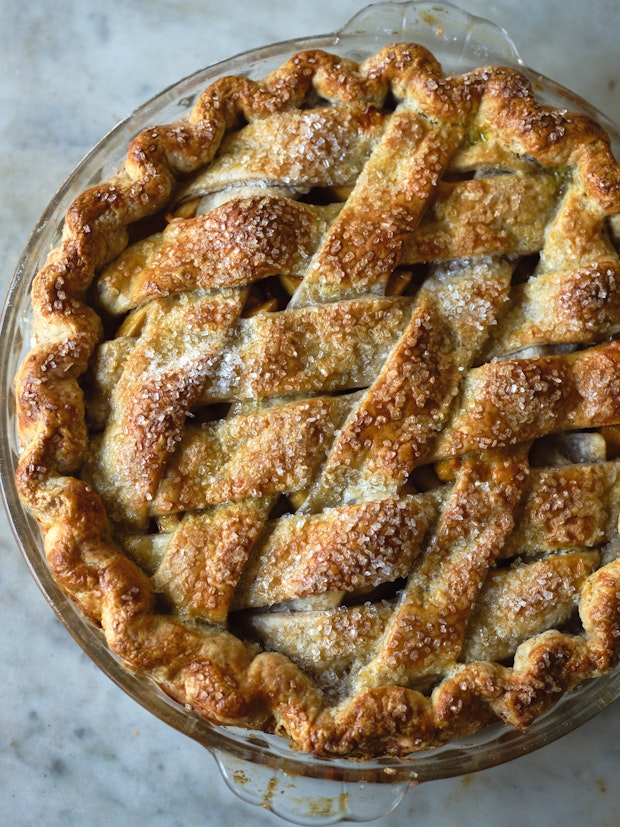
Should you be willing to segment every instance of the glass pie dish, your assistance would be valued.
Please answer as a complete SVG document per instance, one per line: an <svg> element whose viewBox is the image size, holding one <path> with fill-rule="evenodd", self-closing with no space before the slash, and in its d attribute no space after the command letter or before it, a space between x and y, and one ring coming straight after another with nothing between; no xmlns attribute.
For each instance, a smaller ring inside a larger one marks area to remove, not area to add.
<svg viewBox="0 0 620 827"><path fill-rule="evenodd" d="M60 240L64 215L72 199L91 183L110 177L120 165L131 136L148 125L176 120L189 110L200 91L212 81L226 74L245 74L255 79L263 76L298 49L323 48L359 61L392 40L416 41L430 48L448 71L460 72L487 63L513 64L530 77L543 101L593 114L590 108L554 83L524 69L509 38L495 26L451 7L422 3L389 3L368 7L336 33L268 47L248 53L197 73L163 92L124 121L87 156L57 194L35 230L19 264L8 297L3 320L1 378L4 395L1 463L6 502L20 545L37 582L66 627L98 666L129 694L157 716L205 746L214 755L229 786L245 800L267 807L294 822L323 824L344 820L372 820L394 807L413 783L467 773L514 758L553 740L589 718L620 694L617 671L573 692L523 734L498 725L445 747L405 759L385 758L360 763L312 758L293 752L281 738L230 728L212 726L172 701L149 682L127 672L106 647L99 631L87 623L57 586L47 570L38 528L19 503L13 482L18 452L11 384L18 364L23 360L30 339L29 292L33 276L41 266L48 250ZM597 114L609 132L616 137L612 126Z"/></svg>

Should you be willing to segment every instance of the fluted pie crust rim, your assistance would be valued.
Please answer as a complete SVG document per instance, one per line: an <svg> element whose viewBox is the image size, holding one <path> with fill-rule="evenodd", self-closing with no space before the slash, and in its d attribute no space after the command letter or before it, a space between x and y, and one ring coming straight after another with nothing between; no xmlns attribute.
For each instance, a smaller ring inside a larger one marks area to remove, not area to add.
<svg viewBox="0 0 620 827"><path fill-rule="evenodd" d="M206 88L185 121L146 129L133 140L120 173L77 196L66 215L62 237L32 287L34 342L15 379L21 452L16 481L20 497L40 525L48 564L60 587L104 634L108 647L129 669L152 678L169 696L213 722L281 733L298 749L320 756L404 755L439 745L498 719L524 729L574 686L617 666L620 635L620 561L616 557L618 476L615 456L568 464L556 473L530 464L531 445L554 432L601 433L607 447L620 445L620 287L620 262L610 238L620 207L620 175L605 131L591 119L538 104L529 82L515 70L492 66L447 78L430 52L417 44L394 44L359 64L319 50L298 53L262 81L225 77ZM543 581L578 611L578 629L550 613L549 625L494 661L481 656L493 631L470 613L491 571L498 570L477 606L501 597L516 618L519 598L504 585L498 561L515 550L514 531L537 558L517 573L525 595L539 601ZM154 361L166 364L155 345L173 338L167 322L209 329L200 364L211 366L237 323L245 336L228 362L263 365L263 348L273 356L270 377L220 371L219 385L205 389L193 375L174 386L179 408L167 410L174 377L140 397ZM188 589L184 553L209 546L191 518L185 521L153 574L125 537L147 529L155 509L163 524L182 502L210 516L209 531L218 531L210 578L198 598ZM101 344L113 315L125 316L120 338L142 334L111 404L102 438L92 438L88 393L96 360L110 383ZM286 602L377 586L376 563L366 548L397 534L381 564L403 587L388 602L303 606L311 625L286 635L296 610ZM244 188L198 216L178 214L159 238L133 242L136 226L193 196L209 197L210 175L235 188L238 160L246 162ZM287 310L294 334L269 310L240 322L249 287L275 272L292 277L304 270ZM228 404L230 388L242 396L241 414L181 433L195 400ZM279 494L303 490L305 506L273 528L259 556L253 553ZM349 187L344 201L335 206L304 202L298 191L331 168L330 187ZM284 146L302 122L319 136L292 169L268 141ZM431 261L434 269L414 294L389 295L393 277ZM289 609L278 617L258 611L239 638L228 625L229 612L265 607L269 598ZM319 671L334 669L335 656L346 660L345 698L324 688ZM297 422L303 424L298 453L282 452L291 465L276 473L274 456ZM412 488L415 465L433 465L444 487ZM514 261L538 253L534 279L512 284ZM335 330L342 339L332 355L312 351L316 339ZM334 534L327 518L345 507L351 523ZM295 368L291 354L301 340L313 357ZM467 177L467 164L493 167L493 176ZM174 258L191 248L201 260L196 268ZM478 197L487 207L468 222L468 204ZM260 230L275 226L279 258ZM174 450L182 456L173 474L161 469ZM560 549L550 573L540 549ZM314 667L299 650L300 639L313 647ZM363 358L347 350L354 329ZM282 562L292 549L303 558L295 567ZM493 198L512 207L503 219ZM431 566L445 554L441 577ZM407 557L426 538L424 552ZM216 465L226 450L228 466Z"/></svg>

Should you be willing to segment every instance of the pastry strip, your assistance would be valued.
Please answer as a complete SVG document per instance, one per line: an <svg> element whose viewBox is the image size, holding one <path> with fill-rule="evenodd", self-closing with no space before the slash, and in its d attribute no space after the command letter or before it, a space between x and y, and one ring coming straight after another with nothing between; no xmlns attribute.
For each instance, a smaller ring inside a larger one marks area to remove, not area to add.
<svg viewBox="0 0 620 827"><path fill-rule="evenodd" d="M491 572L473 609L459 660L465 662L484 660L500 661L512 656L522 642L546 630L558 627L570 619L577 607L579 595L586 579L599 567L601 558L597 551L576 551L551 556L531 563Z"/></svg>
<svg viewBox="0 0 620 827"><path fill-rule="evenodd" d="M422 547L422 542L437 512L438 502L436 497L424 495L373 501L308 516L297 515L282 519L272 526L255 550L242 577L231 608L268 606L295 598L341 590L348 592L370 588L407 576L413 561Z"/></svg>
<svg viewBox="0 0 620 827"><path fill-rule="evenodd" d="M294 110L275 113L251 122L238 132L225 139L218 158L179 192L177 202L186 199L199 198L217 191L252 184L263 186L272 184L305 190L311 187L327 187L346 184L355 181L374 146L380 138L388 122L388 117L369 102L339 107L319 107L303 111Z"/></svg>
<svg viewBox="0 0 620 827"><path fill-rule="evenodd" d="M407 244L402 257L402 264L497 255L526 255L538 252L543 246L547 224L556 206L560 183L554 176L547 174L506 174L498 177L488 177L458 182L438 182L435 194L413 238Z"/></svg>
<svg viewBox="0 0 620 827"><path fill-rule="evenodd" d="M443 511L436 531L410 574L406 588L375 656L354 678L358 688L371 688L385 683L414 684L441 676L448 665L456 661L461 650L470 613L489 572L514 526L514 516L527 480L528 468L526 459L517 453L511 456L499 452L488 457L465 459Z"/></svg>
<svg viewBox="0 0 620 827"><path fill-rule="evenodd" d="M320 308L310 307L284 313L264 312L250 318L235 320L229 331L226 355L209 361L196 407L221 402L291 393L343 391L367 386L378 373L410 318L412 299L408 297L385 298L373 297L368 299L339 303ZM113 388L111 377L119 379L139 338L123 336L103 343L98 350L91 378L90 408L98 422L106 417ZM194 358L204 358L212 346L207 336L208 328L196 328L196 315L201 305L209 307L214 298L209 294L188 294L180 303L176 297L153 304L153 308L172 307L182 330L195 326L195 335L187 340ZM176 337L176 351L169 351L170 362L176 359L179 369L190 354L184 352L181 339ZM155 313L147 307L141 315L144 320Z"/></svg>
<svg viewBox="0 0 620 827"><path fill-rule="evenodd" d="M434 459L525 442L554 432L620 424L620 342L615 341L571 354L515 359L488 363L471 371L465 381L461 400L451 420L434 445L430 455Z"/></svg>
<svg viewBox="0 0 620 827"><path fill-rule="evenodd" d="M225 419L194 428L187 428L177 451L168 463L150 507L151 515L203 508L210 504L300 490L309 485L329 449L334 435L356 400L356 395L324 396L307 399Z"/></svg>
<svg viewBox="0 0 620 827"><path fill-rule="evenodd" d="M584 547L595 548L610 540L617 528L620 503L620 462L614 461L590 464L582 463L556 468L531 468L525 495L517 516L516 527L499 555L503 558L533 555L559 549Z"/></svg>
<svg viewBox="0 0 620 827"><path fill-rule="evenodd" d="M166 595L182 616L190 618L196 617L218 624L225 623L233 593L253 545L262 530L271 502L266 498L260 501L246 500L240 503L225 504L210 511L185 515L167 547L163 560L153 576L153 583L157 591Z"/></svg>
<svg viewBox="0 0 620 827"><path fill-rule="evenodd" d="M486 357L486 361L534 345L552 345L573 343L592 344L598 343L620 332L620 263L617 258L603 258L592 264L581 266L574 270L553 271L536 275L524 284L516 286L511 293L511 309L500 322Z"/></svg>
<svg viewBox="0 0 620 827"><path fill-rule="evenodd" d="M213 289L248 286L254 282L275 274L285 275L302 273L338 209L300 204L290 199L271 195L258 196L230 200L207 213L194 218L174 220L161 232L131 246L109 265L98 280L98 292L103 305L110 313L121 314L147 300L195 289Z"/></svg>

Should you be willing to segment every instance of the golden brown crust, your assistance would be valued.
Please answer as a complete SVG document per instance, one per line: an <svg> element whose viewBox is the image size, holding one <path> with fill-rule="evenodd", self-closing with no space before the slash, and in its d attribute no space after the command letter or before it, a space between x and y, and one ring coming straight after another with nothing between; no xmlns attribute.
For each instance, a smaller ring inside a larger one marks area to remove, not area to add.
<svg viewBox="0 0 620 827"><path fill-rule="evenodd" d="M589 118L542 106L521 74L494 66L447 78L432 55L417 45L390 46L360 64L318 51L298 54L262 81L225 77L206 89L185 121L147 129L134 139L119 175L88 189L70 205L61 242L34 281L32 293L35 341L16 378L17 415L23 450L17 474L19 493L40 524L49 566L63 589L102 631L111 650L133 669L150 676L171 696L214 722L280 731L302 749L322 755L404 754L443 743L498 718L524 728L569 689L617 664L620 639L617 434L620 417L620 263L608 225L620 212L620 173L603 130ZM131 225L151 215L170 222L161 233L128 246ZM102 342L104 325L88 300L94 294L117 338ZM533 462L538 453L558 458L542 469ZM575 435L579 451L562 442L563 431ZM520 267L535 255L525 282Z"/></svg>
<svg viewBox="0 0 620 827"><path fill-rule="evenodd" d="M327 224L321 213L332 211L298 203L286 198L254 196L241 202L228 202L204 215L169 223L164 231L129 247L108 266L97 282L102 303L111 313L120 314L147 300L200 288L207 290L225 287L242 287L262 279L276 271L282 275L298 273L317 246ZM274 246L272 237L265 232L265 226L278 232L278 245Z"/></svg>

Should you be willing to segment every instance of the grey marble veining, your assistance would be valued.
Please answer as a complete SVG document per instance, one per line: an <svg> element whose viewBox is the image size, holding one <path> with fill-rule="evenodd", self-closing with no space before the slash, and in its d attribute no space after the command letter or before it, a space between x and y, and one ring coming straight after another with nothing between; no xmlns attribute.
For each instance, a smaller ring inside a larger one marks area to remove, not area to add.
<svg viewBox="0 0 620 827"><path fill-rule="evenodd" d="M34 0L30 3L5 0L0 27L0 228L1 245L0 289L4 295L16 262L34 224L54 192L88 149L120 119L158 90L201 67L247 49L283 39L335 30L366 4L357 0L288 0L284 2L245 0L110 0L106 3ZM64 630L35 586L2 514L0 521L0 661L5 667L0 685L0 824L22 827L38 824L48 827L108 827L122 824L176 827L217 824L226 827L248 820L259 826L283 823L273 815L237 800L223 784L213 759L204 749L153 718L100 673ZM614 827L620 823L620 797L615 783L620 765L620 706L616 703L577 731L538 752L496 768L460 778L429 783L412 790L395 812L373 823L381 827L403 824L448 827L453 824L509 827L571 825ZM507 28L526 63L566 84L620 123L620 52L617 48L620 14L618 0L519 0L466 0L460 5Z"/></svg>

